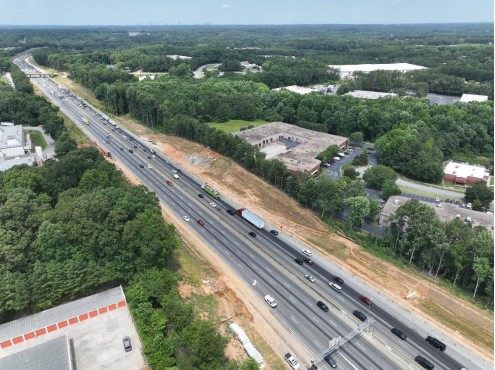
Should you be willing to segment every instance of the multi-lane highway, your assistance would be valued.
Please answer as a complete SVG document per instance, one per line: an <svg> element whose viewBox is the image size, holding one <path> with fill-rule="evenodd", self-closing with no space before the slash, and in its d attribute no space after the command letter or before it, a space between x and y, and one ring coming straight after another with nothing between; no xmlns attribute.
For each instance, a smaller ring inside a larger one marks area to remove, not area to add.
<svg viewBox="0 0 495 370"><path fill-rule="evenodd" d="M161 153L155 153L152 144L141 140L130 132L112 126L101 113L48 78L35 78L34 82L47 97L55 104L94 141L159 197L162 203L173 212L208 244L237 274L258 295L261 303L267 294L276 299L277 305L272 311L313 355L313 359L320 359L318 355L324 353L332 339L345 336L357 328L361 321L352 315L356 309L376 321L366 333L360 334L331 354L341 369L378 369L419 368L413 359L419 354L434 363L436 369L460 369L464 366L470 369L481 369L490 367L426 323L412 315L380 293L380 291L355 278L315 253L310 257L314 263L299 265L293 259L306 257L301 252L302 247L282 233L275 235L266 230L259 230L239 217L225 212L234 208L224 199L215 200L201 190L199 182L190 175L181 171ZM434 335L448 345L444 353L437 350L424 340L427 335ZM23 58L16 58L15 63L27 73L38 71ZM340 293L330 288L328 284L337 275L345 280ZM399 328L407 335L407 340L401 340L390 332L392 327ZM316 301L322 301L330 308L326 313L316 305ZM358 299L362 295L369 297L372 303L368 305ZM317 363L319 368L331 368L325 361ZM314 276L314 283L305 278L306 273ZM310 359L299 359L308 365ZM249 232L256 232L256 237L249 236Z"/></svg>

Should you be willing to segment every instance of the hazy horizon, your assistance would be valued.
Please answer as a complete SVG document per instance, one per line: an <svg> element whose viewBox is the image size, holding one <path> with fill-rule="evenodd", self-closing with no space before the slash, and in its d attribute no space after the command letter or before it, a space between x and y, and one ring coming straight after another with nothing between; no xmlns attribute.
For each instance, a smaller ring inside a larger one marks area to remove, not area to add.
<svg viewBox="0 0 495 370"><path fill-rule="evenodd" d="M0 25L7 26L100 26L189 25L193 26L204 25L254 26L261 25L363 25L489 23L493 23L494 11L494 2L487 0L452 0L448 2L441 0L417 0L413 2L404 0L349 0L345 2L334 0L313 0L309 2L293 0L172 0L165 2L153 0L141 0L138 5L136 1L112 0L101 1L96 0L25 0L21 3L3 3L0 15Z"/></svg>

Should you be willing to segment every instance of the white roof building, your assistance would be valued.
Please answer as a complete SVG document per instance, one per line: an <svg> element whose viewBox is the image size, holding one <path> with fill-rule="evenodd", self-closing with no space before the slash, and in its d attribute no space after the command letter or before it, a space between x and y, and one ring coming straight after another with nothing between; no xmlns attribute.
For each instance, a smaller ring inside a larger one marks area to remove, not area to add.
<svg viewBox="0 0 495 370"><path fill-rule="evenodd" d="M397 71L402 73L411 71L416 70L426 69L427 67L420 66L407 63L393 63L391 64L368 64L346 65L329 65L329 67L339 70L340 74L340 78L351 78L355 72L362 72L367 73L373 71L381 70L388 71Z"/></svg>
<svg viewBox="0 0 495 370"><path fill-rule="evenodd" d="M299 94L303 95L315 92L318 92L318 90L311 88L303 87L295 85L291 85L291 86L282 87L273 89L275 91L286 90Z"/></svg>
<svg viewBox="0 0 495 370"><path fill-rule="evenodd" d="M366 99L371 99L388 98L395 97L398 95L394 93L387 93L370 91L356 90L344 94L344 96L351 96L355 98Z"/></svg>
<svg viewBox="0 0 495 370"><path fill-rule="evenodd" d="M480 181L489 181L490 173L487 168L479 165L473 165L466 163L451 161L449 161L446 165L444 169L444 180L450 181L455 183L468 184Z"/></svg>
<svg viewBox="0 0 495 370"><path fill-rule="evenodd" d="M8 123L7 124L2 122L2 125L0 125L0 157L4 159L7 158L13 158L25 155L25 151L30 151L31 147L30 139L29 143L24 133L21 125L12 125Z"/></svg>
<svg viewBox="0 0 495 370"><path fill-rule="evenodd" d="M460 100L458 101L463 102L480 102L487 101L489 96L471 94L463 94Z"/></svg>

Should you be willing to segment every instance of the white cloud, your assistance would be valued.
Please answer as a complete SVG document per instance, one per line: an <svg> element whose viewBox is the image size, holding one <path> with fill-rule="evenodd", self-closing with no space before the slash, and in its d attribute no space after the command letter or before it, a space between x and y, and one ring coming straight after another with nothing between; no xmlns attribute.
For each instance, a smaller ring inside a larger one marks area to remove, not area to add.
<svg viewBox="0 0 495 370"><path fill-rule="evenodd" d="M231 8L231 5L229 4L224 4L220 6L222 7L221 8L227 9Z"/></svg>

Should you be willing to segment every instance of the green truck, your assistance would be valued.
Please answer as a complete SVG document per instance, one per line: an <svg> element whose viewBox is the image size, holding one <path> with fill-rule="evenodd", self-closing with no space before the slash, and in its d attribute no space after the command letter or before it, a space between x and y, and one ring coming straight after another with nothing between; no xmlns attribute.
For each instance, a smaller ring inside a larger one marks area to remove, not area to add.
<svg viewBox="0 0 495 370"><path fill-rule="evenodd" d="M220 194L215 190L207 184L203 184L205 185L201 185L201 189L205 191L208 194L215 199L219 199L220 198Z"/></svg>

